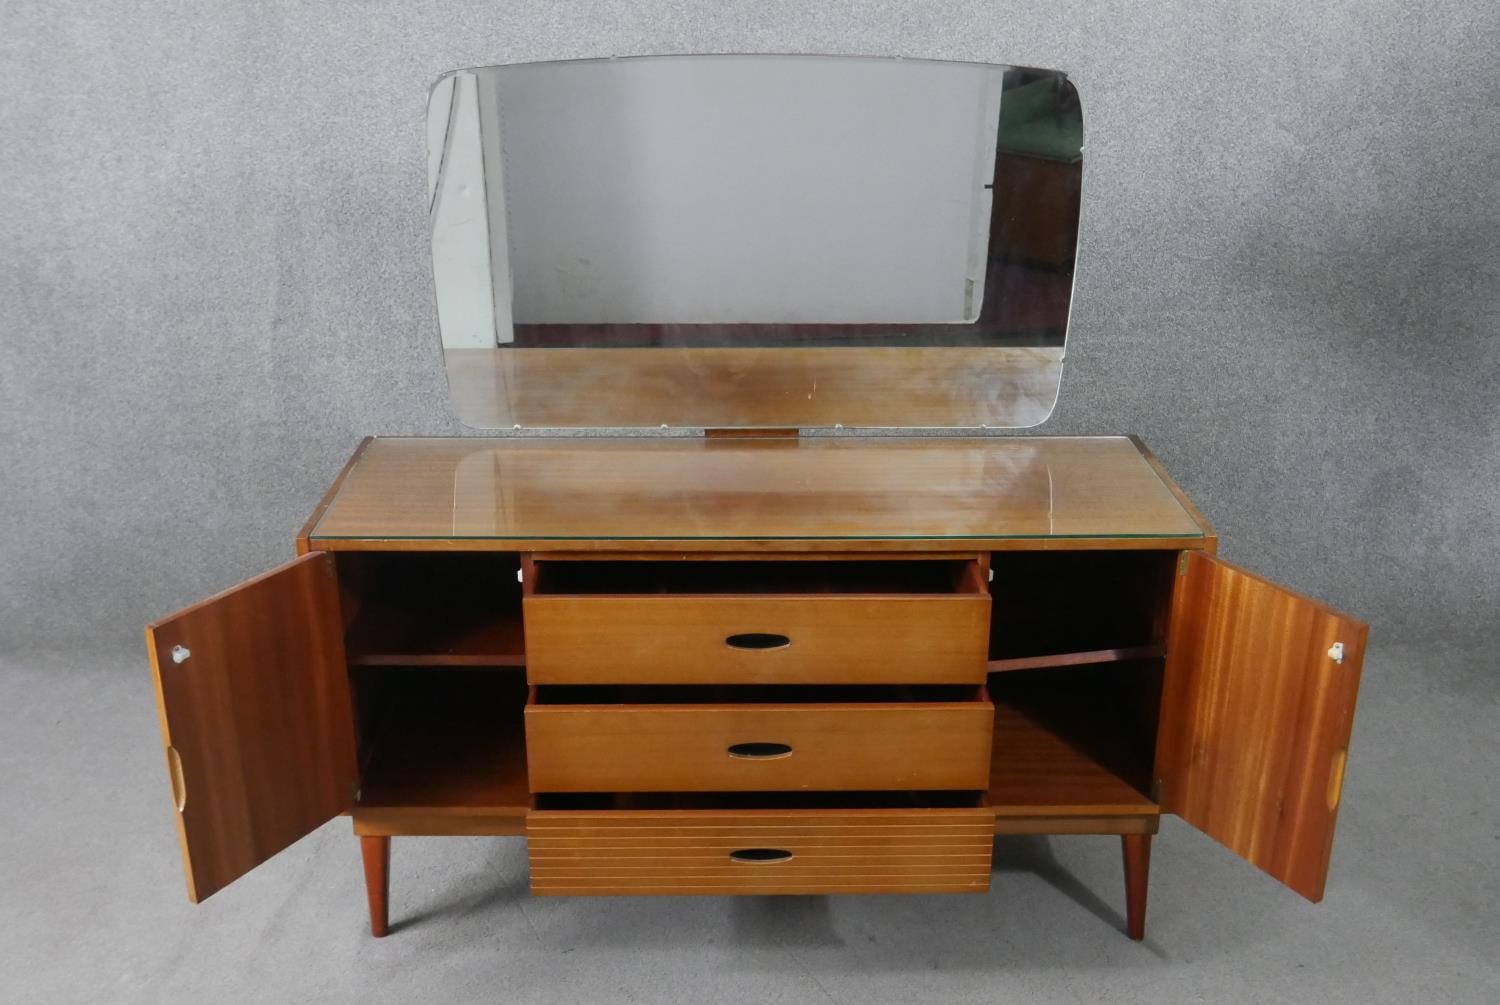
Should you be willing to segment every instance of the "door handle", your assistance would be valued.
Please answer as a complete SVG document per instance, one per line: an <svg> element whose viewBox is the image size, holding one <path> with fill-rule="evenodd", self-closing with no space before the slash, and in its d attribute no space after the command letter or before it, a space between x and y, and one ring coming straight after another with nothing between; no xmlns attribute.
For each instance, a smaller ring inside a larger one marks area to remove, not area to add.
<svg viewBox="0 0 1500 1005"><path fill-rule="evenodd" d="M793 853L787 850L770 848L748 848L730 852L729 857L731 861L742 863L771 864L788 861L793 858Z"/></svg>
<svg viewBox="0 0 1500 1005"><path fill-rule="evenodd" d="M788 647L791 641L789 637L783 634L771 633L749 632L730 635L725 640L726 645L731 648L745 650L768 650Z"/></svg>
<svg viewBox="0 0 1500 1005"><path fill-rule="evenodd" d="M184 812L186 801L186 787L180 755L174 746L167 746L166 751L170 784L175 807L179 813Z"/></svg>
<svg viewBox="0 0 1500 1005"><path fill-rule="evenodd" d="M734 758L764 760L780 758L790 756L794 749L788 744L769 742L747 742L730 745L727 749L729 755Z"/></svg>

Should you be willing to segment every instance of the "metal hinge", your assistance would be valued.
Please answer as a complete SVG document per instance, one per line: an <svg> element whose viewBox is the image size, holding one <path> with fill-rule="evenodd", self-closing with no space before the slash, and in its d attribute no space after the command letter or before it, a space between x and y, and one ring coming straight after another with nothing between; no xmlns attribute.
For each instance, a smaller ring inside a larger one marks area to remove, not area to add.
<svg viewBox="0 0 1500 1005"><path fill-rule="evenodd" d="M1179 553L1177 565L1177 575L1182 576L1186 574L1189 558L1189 554L1186 550Z"/></svg>

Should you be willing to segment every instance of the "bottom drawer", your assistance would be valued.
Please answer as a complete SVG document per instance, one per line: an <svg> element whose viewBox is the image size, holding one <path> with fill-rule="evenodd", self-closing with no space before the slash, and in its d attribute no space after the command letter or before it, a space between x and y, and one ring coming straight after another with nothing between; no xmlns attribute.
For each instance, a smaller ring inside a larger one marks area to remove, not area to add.
<svg viewBox="0 0 1500 1005"><path fill-rule="evenodd" d="M936 809L536 810L528 814L527 833L533 895L933 893L986 892L989 886L994 822L993 810L976 807Z"/></svg>

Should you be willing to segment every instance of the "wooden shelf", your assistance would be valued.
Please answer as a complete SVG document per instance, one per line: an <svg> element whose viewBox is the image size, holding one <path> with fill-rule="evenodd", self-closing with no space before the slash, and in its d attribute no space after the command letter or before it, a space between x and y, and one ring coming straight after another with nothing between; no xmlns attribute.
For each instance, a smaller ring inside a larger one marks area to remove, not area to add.
<svg viewBox="0 0 1500 1005"><path fill-rule="evenodd" d="M1070 817L1084 818L1157 816L1160 808L1143 793L1149 784L1150 761L1147 753L1133 748L1096 717L1087 722L1059 720L1063 707L1009 705L997 699L989 795L989 801L997 816L997 829L1004 829L1005 818Z"/></svg>
<svg viewBox="0 0 1500 1005"><path fill-rule="evenodd" d="M459 680L445 680L405 706L398 702L373 741L362 777L360 797L353 813L357 834L524 834L525 817L530 807L523 719L526 690L524 681L465 670L449 671ZM420 675L425 682L435 680L431 674Z"/></svg>
<svg viewBox="0 0 1500 1005"><path fill-rule="evenodd" d="M1071 553L1035 552L996 553L992 557L990 659L991 672L1068 666L1161 657L1176 570L1176 557L1171 551L1105 551Z"/></svg>
<svg viewBox="0 0 1500 1005"><path fill-rule="evenodd" d="M1164 648L1158 644L1141 646L1004 659L993 659L988 662L988 672L1000 672L1093 665L1103 663L1162 658L1165 654Z"/></svg>
<svg viewBox="0 0 1500 1005"><path fill-rule="evenodd" d="M472 602L455 606L426 604L416 607L369 605L362 609L347 634L346 647L350 666L389 666L518 667L524 665L524 633L520 608L492 602L484 604Z"/></svg>

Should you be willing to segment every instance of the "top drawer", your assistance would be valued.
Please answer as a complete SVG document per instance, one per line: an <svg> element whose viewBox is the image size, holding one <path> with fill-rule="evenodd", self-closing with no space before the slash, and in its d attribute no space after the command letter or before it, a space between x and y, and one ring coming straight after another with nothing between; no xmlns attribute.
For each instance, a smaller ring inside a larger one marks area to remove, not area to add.
<svg viewBox="0 0 1500 1005"><path fill-rule="evenodd" d="M805 561L776 559L763 561L542 561L535 564L523 600L528 676L533 683L714 683L719 684L982 683L986 672L990 600L977 560Z"/></svg>

